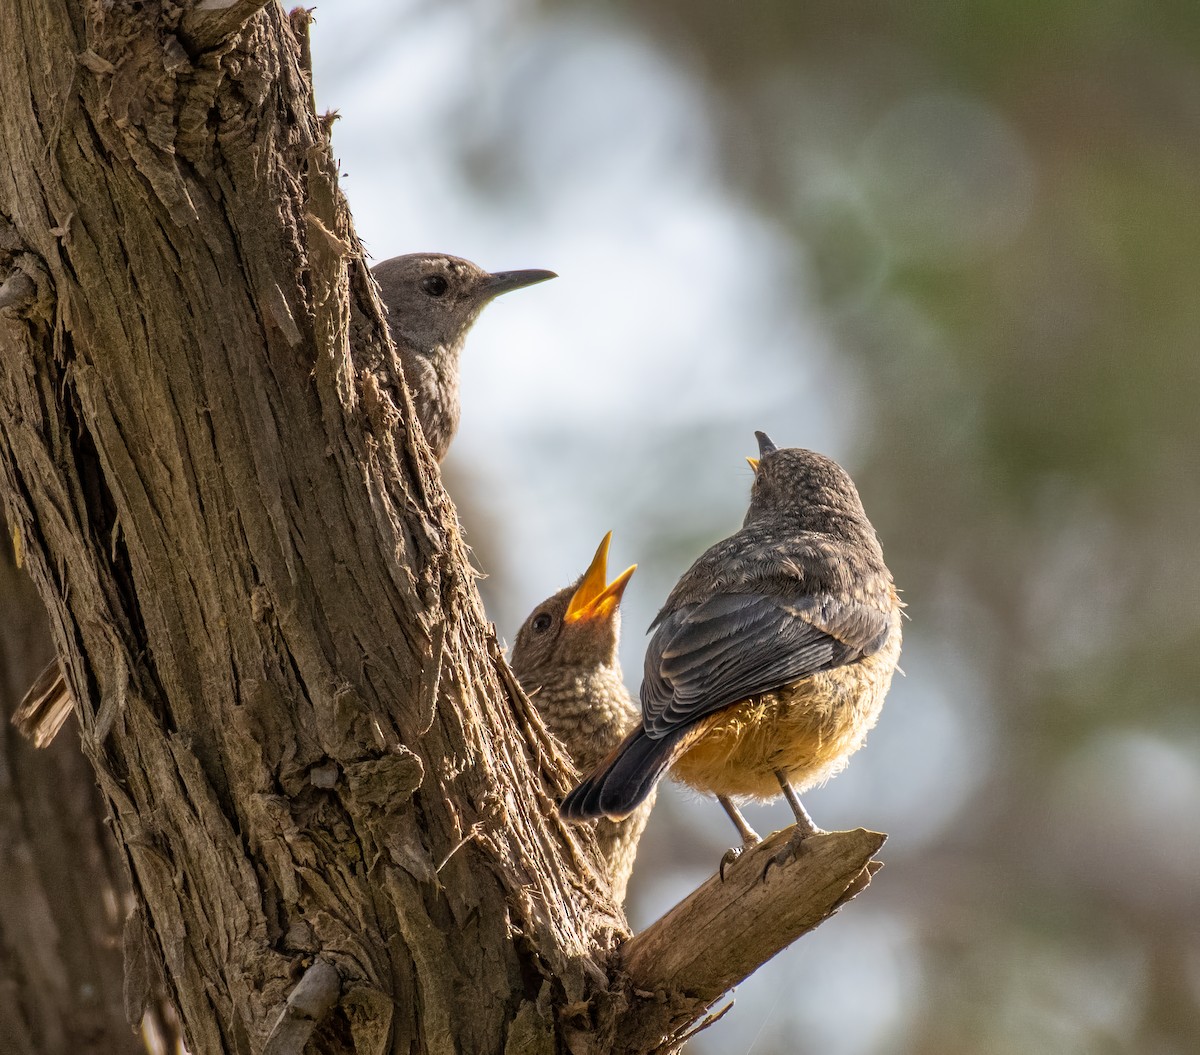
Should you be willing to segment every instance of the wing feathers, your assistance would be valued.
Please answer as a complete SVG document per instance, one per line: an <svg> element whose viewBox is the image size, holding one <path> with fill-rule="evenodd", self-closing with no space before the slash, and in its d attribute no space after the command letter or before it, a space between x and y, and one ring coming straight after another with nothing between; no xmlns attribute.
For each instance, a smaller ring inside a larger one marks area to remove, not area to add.
<svg viewBox="0 0 1200 1055"><path fill-rule="evenodd" d="M889 616L873 607L856 603L844 604L828 594L791 599L759 593L723 594L671 611L662 618L647 650L641 695L645 730L655 740L688 726L700 718L756 694L770 691L822 670L848 663L878 648L889 627Z"/></svg>
<svg viewBox="0 0 1200 1055"><path fill-rule="evenodd" d="M640 726L632 732L586 779L566 796L559 808L560 815L566 820L583 820L603 816L619 821L627 816L650 794L677 753L685 744L684 730L662 739L651 739Z"/></svg>

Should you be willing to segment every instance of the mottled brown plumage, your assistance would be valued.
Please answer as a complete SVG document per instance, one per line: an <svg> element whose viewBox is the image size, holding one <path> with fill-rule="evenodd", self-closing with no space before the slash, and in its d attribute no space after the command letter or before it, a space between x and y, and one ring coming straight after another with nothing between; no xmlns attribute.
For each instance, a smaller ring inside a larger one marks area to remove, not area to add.
<svg viewBox="0 0 1200 1055"><path fill-rule="evenodd" d="M511 656L511 667L550 731L565 747L580 772L591 771L639 723L640 711L625 687L617 655L620 622L619 601L634 568L627 569L611 583L606 583L606 560L611 533L604 538L588 571L576 582L537 606L520 629ZM639 839L653 803L653 791L624 820L599 819L596 829L597 840L608 865L614 897L623 902Z"/></svg>
<svg viewBox="0 0 1200 1055"><path fill-rule="evenodd" d="M796 814L799 836L816 830L796 794L838 773L875 724L899 656L901 607L877 538L849 476L832 460L808 450L777 448L759 432L760 453L744 528L706 551L681 578L652 625L641 692L642 722L564 801L560 812L569 819L625 816L649 793L667 769L684 784L718 796L747 844L758 840L733 803L736 798L768 799L784 791Z"/></svg>
<svg viewBox="0 0 1200 1055"><path fill-rule="evenodd" d="M443 460L458 427L460 415L459 370L461 352L467 334L484 307L499 294L557 277L552 271L536 270L489 273L468 261L443 254L415 253L390 258L372 268L388 313L388 324L425 438L438 461Z"/></svg>

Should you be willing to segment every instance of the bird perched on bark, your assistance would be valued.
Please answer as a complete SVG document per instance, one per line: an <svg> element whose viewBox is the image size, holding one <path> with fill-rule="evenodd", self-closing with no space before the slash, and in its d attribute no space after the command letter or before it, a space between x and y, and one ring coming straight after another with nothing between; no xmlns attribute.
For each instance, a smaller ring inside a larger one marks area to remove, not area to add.
<svg viewBox="0 0 1200 1055"><path fill-rule="evenodd" d="M484 307L501 294L557 277L553 271L531 270L490 273L465 260L444 254L416 253L394 257L377 264L372 270L388 312L388 327L400 358L402 370L426 439L438 462L443 460L460 422L459 361L466 335Z"/></svg>
<svg viewBox="0 0 1200 1055"><path fill-rule="evenodd" d="M737 827L745 848L760 840L735 805L735 799L768 799L784 792L798 824L789 852L816 828L797 795L840 771L877 720L901 650L901 606L876 535L850 477L831 459L804 449L779 449L759 431L760 457L750 461L756 473L743 529L708 549L682 576L653 623L641 690L642 721L561 804L565 819L620 818L635 810L666 772L696 790L715 794Z"/></svg>
<svg viewBox="0 0 1200 1055"><path fill-rule="evenodd" d="M489 273L468 261L444 254L418 253L392 257L372 269L388 312L388 324L426 441L439 463L445 456L460 419L459 362L466 335L484 307L500 294L557 277L552 271L532 270ZM71 710L72 702L57 659L45 668L26 694L12 722L40 748L50 744Z"/></svg>
<svg viewBox="0 0 1200 1055"><path fill-rule="evenodd" d="M619 604L625 588L637 565L630 567L608 584L606 568L611 532L604 537L588 570L579 580L536 607L519 630L511 657L511 667L552 734L565 746L576 767L583 773L592 769L639 723L640 712L624 685L617 654L620 624ZM618 903L623 901L640 837L654 799L653 789L622 821L601 818L596 827L597 840L608 866L613 894Z"/></svg>

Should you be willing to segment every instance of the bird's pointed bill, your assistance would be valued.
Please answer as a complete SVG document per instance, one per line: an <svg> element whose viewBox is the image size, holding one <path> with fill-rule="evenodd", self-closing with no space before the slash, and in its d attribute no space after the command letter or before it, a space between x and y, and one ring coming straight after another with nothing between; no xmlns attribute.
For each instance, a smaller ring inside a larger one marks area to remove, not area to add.
<svg viewBox="0 0 1200 1055"><path fill-rule="evenodd" d="M756 431L755 435L759 445L760 452L759 456L760 460L768 455L776 451L777 447L766 433L761 431Z"/></svg>
<svg viewBox="0 0 1200 1055"><path fill-rule="evenodd" d="M590 608L594 618L610 618L619 605L626 587L637 567L636 563L630 566L617 576L593 602Z"/></svg>
<svg viewBox="0 0 1200 1055"><path fill-rule="evenodd" d="M636 565L629 567L611 582L607 582L607 556L612 534L610 530L603 538L590 565L570 601L565 616L567 623L587 619L609 618L618 606L628 581L636 569Z"/></svg>
<svg viewBox="0 0 1200 1055"><path fill-rule="evenodd" d="M753 471L757 474L759 463L759 459L752 457L747 456L746 459L750 466Z"/></svg>
<svg viewBox="0 0 1200 1055"><path fill-rule="evenodd" d="M558 277L556 273L548 270L533 269L493 273L488 275L481 284L481 293L489 299L510 291L522 288Z"/></svg>

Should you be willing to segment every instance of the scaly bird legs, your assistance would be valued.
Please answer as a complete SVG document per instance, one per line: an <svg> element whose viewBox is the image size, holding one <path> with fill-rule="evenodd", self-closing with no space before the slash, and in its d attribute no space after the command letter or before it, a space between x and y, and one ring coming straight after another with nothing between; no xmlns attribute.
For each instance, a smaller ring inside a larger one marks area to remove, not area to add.
<svg viewBox="0 0 1200 1055"><path fill-rule="evenodd" d="M722 857L719 872L723 882L726 868L739 858L746 850L761 842L761 838L748 823L734 802L729 797L717 795L718 800L737 829L742 839L742 846L730 848Z"/></svg>
<svg viewBox="0 0 1200 1055"><path fill-rule="evenodd" d="M794 814L798 830L796 839L797 843L809 834L824 834L823 830L817 827L793 788L782 771L777 769L775 775Z"/></svg>
<svg viewBox="0 0 1200 1055"><path fill-rule="evenodd" d="M796 818L795 833L779 851L768 860L763 872L764 882L772 864L782 866L802 852L804 842L810 835L825 834L824 830L816 826L808 812L801 802L795 790L790 784L783 771L777 770L775 774L786 799Z"/></svg>
<svg viewBox="0 0 1200 1055"><path fill-rule="evenodd" d="M768 860L763 873L764 880L772 864L782 866L800 852L804 840L810 835L824 834L824 830L816 826L782 769L774 773L795 818L795 832L782 849ZM716 796L742 838L742 846L729 849L721 858L720 875L724 881L725 870L747 850L762 840L748 823L734 802L726 796Z"/></svg>

